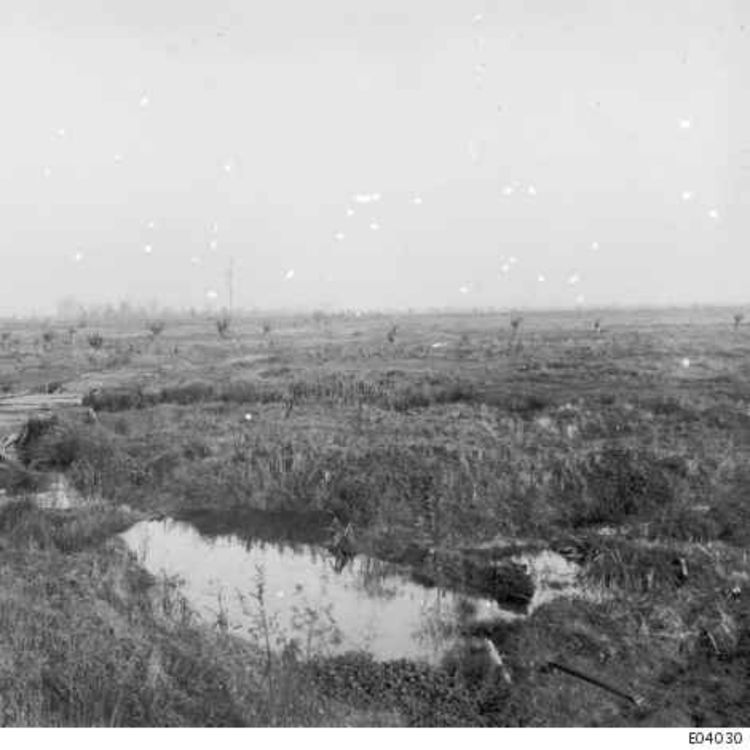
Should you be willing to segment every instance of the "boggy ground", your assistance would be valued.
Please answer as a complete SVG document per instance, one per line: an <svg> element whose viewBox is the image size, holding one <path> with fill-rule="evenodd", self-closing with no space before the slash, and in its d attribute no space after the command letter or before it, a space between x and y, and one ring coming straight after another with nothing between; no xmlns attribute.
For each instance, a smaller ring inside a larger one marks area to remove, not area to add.
<svg viewBox="0 0 750 750"><path fill-rule="evenodd" d="M603 331L593 332L585 315L528 315L515 336L502 315L403 316L393 342L385 337L394 321L382 316L323 316L236 321L224 340L208 319L171 320L157 337L126 321L100 321L101 346L89 345L89 328L9 324L0 352L0 377L9 393L25 390L78 392L98 416L95 423L62 414L57 426L20 448L20 466L0 468L0 478L10 496L31 492L43 471L63 471L84 497L105 500L94 508L54 512L11 503L2 510L4 590L18 592L0 613L33 634L24 644L7 643L2 664L5 723L237 724L608 725L740 725L749 723L750 683L748 444L750 437L749 333L731 328L731 310L602 313ZM331 522L352 525L355 547L381 559L408 564L421 579L449 586L512 547L551 548L579 562L585 582L601 594L592 600L557 599L537 609L527 620L483 628L506 660L512 683L488 673L482 661L465 653L437 670L405 662L379 664L359 654L304 663L273 658L229 638L158 614L153 595L163 584L142 579L110 535L139 518L161 513L231 530L253 509L307 513L322 536ZM567 664L643 698L637 705L555 669L550 662ZM133 571L141 589L118 600L111 590L116 576L93 575L108 568ZM149 694L123 688L147 669L165 678ZM151 655L152 642L181 653L190 664ZM304 678L310 685L301 704L285 686ZM101 615L104 601L119 607L119 629ZM63 635L72 644L61 657L53 645ZM74 662L75 683L58 684ZM199 678L180 682L177 664ZM24 673L16 652L37 666ZM58 679L28 681L47 670Z"/></svg>

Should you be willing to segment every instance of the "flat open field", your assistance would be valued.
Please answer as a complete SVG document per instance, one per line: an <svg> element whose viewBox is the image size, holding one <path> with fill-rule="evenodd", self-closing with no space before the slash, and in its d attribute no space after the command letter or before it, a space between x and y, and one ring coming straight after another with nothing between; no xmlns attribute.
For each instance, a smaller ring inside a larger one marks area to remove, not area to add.
<svg viewBox="0 0 750 750"><path fill-rule="evenodd" d="M222 337L210 317L164 319L163 330L152 334L144 320L0 323L0 437L21 430L26 417L35 416L0 463L0 712L4 725L185 725L736 726L750 723L750 328L734 325L731 309L527 313L514 327L508 314L237 316ZM38 420L41 408L57 416Z"/></svg>

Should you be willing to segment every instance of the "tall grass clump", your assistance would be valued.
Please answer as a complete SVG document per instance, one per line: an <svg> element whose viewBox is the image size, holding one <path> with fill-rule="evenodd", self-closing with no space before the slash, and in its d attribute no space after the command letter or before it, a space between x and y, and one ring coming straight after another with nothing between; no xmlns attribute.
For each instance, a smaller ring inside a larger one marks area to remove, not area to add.
<svg viewBox="0 0 750 750"><path fill-rule="evenodd" d="M31 418L24 427L17 445L17 454L23 464L35 470L67 470L76 460L112 452L111 441L108 431L96 424L83 424L54 417L50 419Z"/></svg>
<svg viewBox="0 0 750 750"><path fill-rule="evenodd" d="M253 709L261 692L246 666L253 663L249 649L231 648L189 627L168 623L155 613L150 594L154 582L137 570L129 557L111 546L78 555L62 556L29 549L25 556L14 555L3 568L0 579L7 598L0 610L0 651L3 655L2 726L150 727L175 726L244 726L262 723Z"/></svg>
<svg viewBox="0 0 750 750"><path fill-rule="evenodd" d="M652 453L629 446L613 445L594 451L574 462L572 467L560 477L561 501L561 513L572 526L586 526L602 524L618 524L632 519L645 517L672 504L676 498L673 478Z"/></svg>
<svg viewBox="0 0 750 750"><path fill-rule="evenodd" d="M23 498L11 502L0 508L0 534L6 538L9 545L17 549L57 550L63 553L73 553L103 543L115 534L125 530L133 521L128 514L120 509L103 506L81 509L71 512L42 509L30 498Z"/></svg>
<svg viewBox="0 0 750 750"><path fill-rule="evenodd" d="M170 386L166 386L161 389L158 397L161 402L174 403L185 405L213 400L216 396L216 390L212 383L200 380L196 380L188 383Z"/></svg>
<svg viewBox="0 0 750 750"><path fill-rule="evenodd" d="M0 462L0 489L9 495L12 496L39 491L41 479L38 473L14 462Z"/></svg>
<svg viewBox="0 0 750 750"><path fill-rule="evenodd" d="M30 420L17 446L17 453L22 465L33 472L65 471L75 489L88 498L105 497L114 501L124 498L140 480L142 469L138 461L123 449L122 438L111 432L98 423L81 423L54 417L52 420Z"/></svg>
<svg viewBox="0 0 750 750"><path fill-rule="evenodd" d="M750 506L747 493L750 486L750 469L741 458L737 460L727 460L712 477L709 508L706 514L707 519L715 528L716 538L727 543L745 547L750 545Z"/></svg>

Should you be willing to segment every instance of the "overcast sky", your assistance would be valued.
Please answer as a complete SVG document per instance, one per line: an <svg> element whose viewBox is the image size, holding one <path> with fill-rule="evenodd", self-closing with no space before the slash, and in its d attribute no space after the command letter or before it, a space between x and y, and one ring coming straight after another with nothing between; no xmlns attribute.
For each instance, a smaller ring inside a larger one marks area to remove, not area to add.
<svg viewBox="0 0 750 750"><path fill-rule="evenodd" d="M54 310L59 299L71 294L85 303L128 300L197 307L226 304L226 268L234 257L237 305L371 307L579 305L750 301L750 99L750 13L739 0L273 0L3 0L0 4L0 69L3 97L0 146L0 257L0 313Z"/></svg>

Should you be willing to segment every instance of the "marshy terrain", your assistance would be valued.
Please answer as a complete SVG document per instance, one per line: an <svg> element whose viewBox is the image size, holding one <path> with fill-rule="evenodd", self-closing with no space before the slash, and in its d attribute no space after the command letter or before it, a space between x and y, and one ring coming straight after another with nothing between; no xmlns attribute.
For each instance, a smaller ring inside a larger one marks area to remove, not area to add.
<svg viewBox="0 0 750 750"><path fill-rule="evenodd" d="M0 725L61 726L733 726L750 724L750 331L732 323L732 310L699 309L587 313L467 314L252 316L221 321L199 316L146 322L113 318L69 324L17 320L0 324L0 488Z"/></svg>

